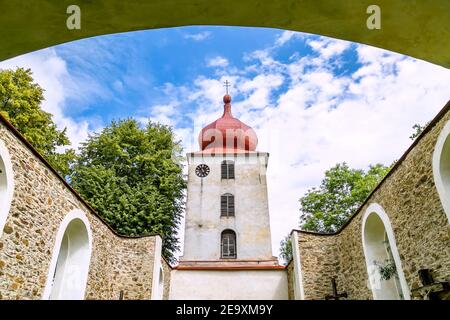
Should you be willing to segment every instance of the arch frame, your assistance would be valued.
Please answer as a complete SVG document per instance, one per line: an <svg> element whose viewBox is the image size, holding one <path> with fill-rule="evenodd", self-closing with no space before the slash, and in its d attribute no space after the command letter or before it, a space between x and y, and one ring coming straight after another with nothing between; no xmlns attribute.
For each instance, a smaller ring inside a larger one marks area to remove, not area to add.
<svg viewBox="0 0 450 320"><path fill-rule="evenodd" d="M376 290L372 288L370 279L371 273L369 268L371 261L369 261L368 253L368 249L366 245L366 241L365 230L367 219L373 214L377 214L383 224L385 231L387 235L396 267L404 300L411 300L410 290L408 285L404 274L400 257L396 243L394 232L388 216L384 210L382 206L377 203L371 203L365 211L362 219L361 228L362 242L368 278L369 278L368 285L372 292L373 298L375 301L377 298Z"/></svg>
<svg viewBox="0 0 450 320"><path fill-rule="evenodd" d="M444 180L442 176L441 169L441 157L446 143L450 143L450 119L444 126L439 135L434 148L432 159L432 166L434 182L444 211L447 217L448 222L450 223L450 189L449 186L447 192L444 184Z"/></svg>
<svg viewBox="0 0 450 320"><path fill-rule="evenodd" d="M159 289L160 289L159 284L160 273L160 269L162 269L162 261L161 263L162 255L162 239L160 236L156 236L155 239L154 256L152 276L152 287L150 297L151 300L162 300L164 292L161 293Z"/></svg>
<svg viewBox="0 0 450 320"><path fill-rule="evenodd" d="M84 299L86 290L91 258L92 254L92 233L89 221L85 213L80 209L75 209L66 214L66 215L60 224L55 239L55 241L52 252L52 257L49 266L46 279L46 284L42 296L41 300L49 300L51 295L53 285L53 275L55 272L57 262L60 250L64 235L70 223L75 220L81 220L85 226L88 237L88 249L89 257L87 262L88 266L87 271L82 280L85 284L83 287L83 297Z"/></svg>
<svg viewBox="0 0 450 320"><path fill-rule="evenodd" d="M159 268L158 285L158 298L161 300L165 299L164 298L164 282L165 278L164 275L164 271L162 265Z"/></svg>
<svg viewBox="0 0 450 320"><path fill-rule="evenodd" d="M5 166L6 182L6 204L4 207L0 207L0 238L3 233L3 229L5 225L10 211L14 193L15 183L13 167L10 154L8 149L5 144L1 139L0 142L0 157Z"/></svg>

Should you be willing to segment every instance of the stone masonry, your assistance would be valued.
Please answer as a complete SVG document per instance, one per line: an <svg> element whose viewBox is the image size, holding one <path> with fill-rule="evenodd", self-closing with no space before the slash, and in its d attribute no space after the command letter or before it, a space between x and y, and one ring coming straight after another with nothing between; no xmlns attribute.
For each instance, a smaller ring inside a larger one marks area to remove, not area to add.
<svg viewBox="0 0 450 320"><path fill-rule="evenodd" d="M167 300L169 299L170 289L170 285L172 268L170 264L163 258L161 262L163 270L164 278L164 285L163 300Z"/></svg>
<svg viewBox="0 0 450 320"><path fill-rule="evenodd" d="M338 291L347 291L348 299L372 299L372 293L368 283L368 277L362 242L362 218L368 206L373 203L378 203L384 210L388 216L392 226L404 273L409 290L422 286L418 274L419 269L432 269L435 281L450 281L450 226L434 183L432 160L434 148L438 137L443 127L450 119L450 102L405 154L358 211L354 215L347 224L334 234L328 235L295 230L298 234L298 244L305 299L322 299L331 292L331 277L337 277ZM293 276L291 272L290 282Z"/></svg>
<svg viewBox="0 0 450 320"><path fill-rule="evenodd" d="M59 226L66 214L75 209L81 209L88 218L92 233L92 250L85 299L118 299L122 290L124 299L150 299L151 293L154 252L156 236L129 238L117 235L103 222L95 212L71 190L60 179L4 121L0 118L0 138L9 150L13 167L15 186L12 204L0 241L0 299L41 299L45 285L56 234ZM163 270L168 273L167 263ZM170 276L166 276L166 281L170 281Z"/></svg>

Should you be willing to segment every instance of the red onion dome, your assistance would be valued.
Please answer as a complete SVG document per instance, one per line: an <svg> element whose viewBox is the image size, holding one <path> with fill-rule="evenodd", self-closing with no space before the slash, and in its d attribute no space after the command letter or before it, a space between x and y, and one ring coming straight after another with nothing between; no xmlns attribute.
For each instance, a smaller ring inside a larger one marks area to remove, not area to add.
<svg viewBox="0 0 450 320"><path fill-rule="evenodd" d="M255 151L258 141L255 131L250 127L232 116L231 109L231 96L227 94L223 97L224 107L224 112L222 117L211 123L202 129L199 135L199 146L202 151L223 153Z"/></svg>

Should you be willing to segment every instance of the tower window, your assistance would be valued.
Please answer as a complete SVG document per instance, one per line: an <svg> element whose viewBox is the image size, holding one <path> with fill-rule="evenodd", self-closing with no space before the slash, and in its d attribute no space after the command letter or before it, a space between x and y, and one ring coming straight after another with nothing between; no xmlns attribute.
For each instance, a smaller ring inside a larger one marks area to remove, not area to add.
<svg viewBox="0 0 450 320"><path fill-rule="evenodd" d="M234 195L230 194L231 193L227 193L221 196L221 216L234 216L235 214L235 208Z"/></svg>
<svg viewBox="0 0 450 320"><path fill-rule="evenodd" d="M234 231L230 230L226 230L222 232L221 239L221 258L235 258L237 257L236 252L236 235Z"/></svg>
<svg viewBox="0 0 450 320"><path fill-rule="evenodd" d="M234 162L229 160L224 160L226 161L222 161L221 166L221 178L224 179L235 179L235 169Z"/></svg>

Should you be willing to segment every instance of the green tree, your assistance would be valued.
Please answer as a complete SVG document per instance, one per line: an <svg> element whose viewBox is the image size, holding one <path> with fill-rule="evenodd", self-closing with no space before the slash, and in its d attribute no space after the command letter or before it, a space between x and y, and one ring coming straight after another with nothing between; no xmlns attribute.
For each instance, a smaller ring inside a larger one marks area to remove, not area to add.
<svg viewBox="0 0 450 320"><path fill-rule="evenodd" d="M74 165L70 180L73 186L111 226L121 234L134 236L152 233L160 233L163 237L163 253L169 260L174 261L173 252L179 249L177 234L178 226L184 206L184 190L186 186L182 172L180 143L175 141L172 128L151 122L143 129L134 119L127 119L113 122L98 134L90 135L86 142L82 143L79 155Z"/></svg>
<svg viewBox="0 0 450 320"><path fill-rule="evenodd" d="M336 165L325 172L325 177L318 188L313 188L307 191L306 195L300 198L301 210L301 228L305 230L320 232L333 232L339 229L347 220L359 207L388 172L391 169L381 164L377 164L369 167L368 171L352 169L344 162Z"/></svg>
<svg viewBox="0 0 450 320"><path fill-rule="evenodd" d="M34 80L30 69L17 68L16 70L7 69L5 70L0 70L0 112L46 159L63 177L69 173L70 163L74 158L74 150L68 149L63 153L57 152L57 148L67 146L70 142L66 134L66 129L59 131L52 119L52 115L46 112L41 109L41 104L44 99L43 93L44 91Z"/></svg>
<svg viewBox="0 0 450 320"><path fill-rule="evenodd" d="M414 131L409 138L412 140L415 140L423 131L427 126L430 123L428 122L423 126L422 126L419 124L414 124L412 128L413 128Z"/></svg>
<svg viewBox="0 0 450 320"><path fill-rule="evenodd" d="M285 264L289 263L292 259L292 243L290 235L287 235L280 243L280 257L284 262Z"/></svg>

